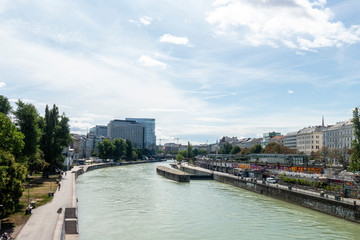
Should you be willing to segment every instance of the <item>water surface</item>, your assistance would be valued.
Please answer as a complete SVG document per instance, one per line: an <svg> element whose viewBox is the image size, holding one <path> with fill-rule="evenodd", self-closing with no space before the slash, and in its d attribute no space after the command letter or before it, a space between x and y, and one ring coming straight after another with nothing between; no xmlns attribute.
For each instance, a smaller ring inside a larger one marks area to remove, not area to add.
<svg viewBox="0 0 360 240"><path fill-rule="evenodd" d="M101 239L158 239L277 239L360 239L360 225L314 211L218 182L209 180L193 180L189 183L180 183L166 179L156 173L156 165L167 165L167 163L152 163L146 164L117 167L95 170L82 175L77 179L77 191L80 240Z"/></svg>

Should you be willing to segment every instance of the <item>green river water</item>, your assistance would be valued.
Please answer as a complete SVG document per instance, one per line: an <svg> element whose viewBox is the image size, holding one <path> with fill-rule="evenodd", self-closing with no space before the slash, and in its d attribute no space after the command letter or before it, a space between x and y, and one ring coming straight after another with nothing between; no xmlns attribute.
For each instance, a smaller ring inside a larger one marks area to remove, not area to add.
<svg viewBox="0 0 360 240"><path fill-rule="evenodd" d="M151 163L145 164L115 167L91 171L80 176L76 183L78 202L79 230L81 240L142 239L245 239L335 239L360 239L360 225L268 197L218 182L209 180L193 180L189 183L180 183L164 178L156 173L156 165L168 165L168 163Z"/></svg>

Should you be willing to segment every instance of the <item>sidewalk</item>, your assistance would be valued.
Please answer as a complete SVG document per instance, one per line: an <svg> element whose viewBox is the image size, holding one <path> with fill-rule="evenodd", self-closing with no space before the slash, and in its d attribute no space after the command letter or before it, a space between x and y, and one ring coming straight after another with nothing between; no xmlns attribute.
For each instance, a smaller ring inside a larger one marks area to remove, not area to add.
<svg viewBox="0 0 360 240"><path fill-rule="evenodd" d="M73 203L73 185L74 177L71 171L67 171L66 177L64 174L60 183L62 187L54 193L54 197L52 201L45 205L39 207L32 210L32 214L31 216L18 235L16 239L19 240L49 240L53 239L55 231L58 221L64 213L66 207L72 207ZM58 208L62 208L60 215L58 212Z"/></svg>

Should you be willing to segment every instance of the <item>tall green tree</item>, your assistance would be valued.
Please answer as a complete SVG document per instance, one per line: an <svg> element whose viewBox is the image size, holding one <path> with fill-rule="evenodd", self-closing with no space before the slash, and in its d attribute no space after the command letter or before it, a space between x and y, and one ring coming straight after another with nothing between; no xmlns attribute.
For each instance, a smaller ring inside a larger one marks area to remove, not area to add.
<svg viewBox="0 0 360 240"><path fill-rule="evenodd" d="M237 154L241 152L241 150L240 146L234 146L231 151L230 153L233 154Z"/></svg>
<svg viewBox="0 0 360 240"><path fill-rule="evenodd" d="M353 111L353 117L352 119L354 134L355 139L352 142L352 154L350 158L349 170L352 171L360 171L360 118L359 109L357 106Z"/></svg>
<svg viewBox="0 0 360 240"><path fill-rule="evenodd" d="M30 104L25 104L20 99L17 103L17 109L14 113L17 119L17 123L20 128L20 131L25 135L24 141L25 145L23 151L23 155L28 156L35 155L39 149L41 134L41 130L39 126L39 121L40 117L34 105Z"/></svg>
<svg viewBox="0 0 360 240"><path fill-rule="evenodd" d="M46 106L45 113L44 122L44 126L40 147L44 154L45 160L49 164L49 168L45 170L45 173L54 172L57 168L61 168L64 161L65 157L62 153L63 149L69 145L71 141L70 129L69 124L69 119L63 113L60 117L57 106L53 104L53 108L49 110L49 106Z"/></svg>
<svg viewBox="0 0 360 240"><path fill-rule="evenodd" d="M188 143L187 151L187 155L189 159L193 159L195 156L191 145L189 141Z"/></svg>
<svg viewBox="0 0 360 240"><path fill-rule="evenodd" d="M25 182L26 168L22 164L16 163L13 155L9 151L0 150L0 180L1 178L0 185L0 202L3 206L1 213L0 219L1 218L9 214L14 213L19 202L20 197L22 196L23 188L22 182Z"/></svg>
<svg viewBox="0 0 360 240"><path fill-rule="evenodd" d="M24 136L11 122L9 118L3 113L0 113L0 149L1 149L12 154L15 158L19 158L21 154L24 147L24 141L23 143Z"/></svg>
<svg viewBox="0 0 360 240"><path fill-rule="evenodd" d="M17 130L17 128L13 125L8 117L4 113L0 113L0 203L4 206L0 214L5 215L13 213L15 210L23 191L22 183L25 179L26 169L23 165L15 161L15 156L20 156L21 153L24 146L23 138L24 138L23 134Z"/></svg>
<svg viewBox="0 0 360 240"><path fill-rule="evenodd" d="M113 142L108 139L104 139L103 142L103 158L101 159L111 159L113 158L114 148Z"/></svg>
<svg viewBox="0 0 360 240"><path fill-rule="evenodd" d="M257 144L253 146L250 148L250 153L261 153L262 151L262 146L259 144Z"/></svg>
<svg viewBox="0 0 360 240"><path fill-rule="evenodd" d="M11 106L8 100L8 98L2 95L0 95L0 113L5 113L3 114L8 115L11 111Z"/></svg>
<svg viewBox="0 0 360 240"><path fill-rule="evenodd" d="M14 114L17 120L17 125L19 126L20 130L25 136L24 141L25 145L23 150L22 155L23 162L27 164L30 173L42 171L47 165L44 159L44 155L40 149L40 140L42 133L40 126L42 123L42 119L39 115L34 105L25 103L20 100L15 104L17 104L17 108Z"/></svg>
<svg viewBox="0 0 360 240"><path fill-rule="evenodd" d="M120 160L122 156L126 154L126 143L123 139L117 138L113 140L114 150L113 156L114 154L114 159L115 161L119 161Z"/></svg>
<svg viewBox="0 0 360 240"><path fill-rule="evenodd" d="M221 146L220 151L221 154L230 154L232 150L232 145L230 143L226 142L225 144Z"/></svg>
<svg viewBox="0 0 360 240"><path fill-rule="evenodd" d="M133 155L132 151L133 153L132 145L131 141L128 139L126 139L126 160L128 160L128 161L132 160Z"/></svg>

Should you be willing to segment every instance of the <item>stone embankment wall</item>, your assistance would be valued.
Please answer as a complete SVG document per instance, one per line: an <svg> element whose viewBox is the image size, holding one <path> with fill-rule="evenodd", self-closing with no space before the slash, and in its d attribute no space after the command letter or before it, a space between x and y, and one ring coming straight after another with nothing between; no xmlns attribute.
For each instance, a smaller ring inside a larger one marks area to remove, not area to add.
<svg viewBox="0 0 360 240"><path fill-rule="evenodd" d="M158 174L159 174L169 179L180 182L189 182L190 180L190 175L184 173L178 170L173 169L163 166L157 166L156 169Z"/></svg>
<svg viewBox="0 0 360 240"><path fill-rule="evenodd" d="M281 200L317 211L348 220L360 223L360 210L358 205L337 201L323 197L311 195L302 192L298 192L286 189L276 187L276 185L272 185L262 184L255 181L250 181L233 176L228 175L214 172L213 177L214 180L228 184L261 194ZM201 170L190 168L188 168L187 171L190 169L194 172L198 171L202 172Z"/></svg>

